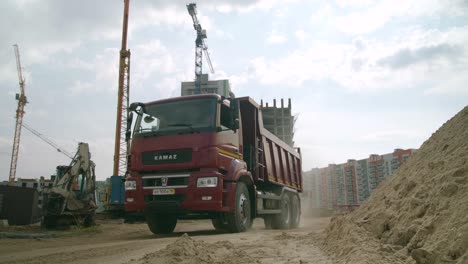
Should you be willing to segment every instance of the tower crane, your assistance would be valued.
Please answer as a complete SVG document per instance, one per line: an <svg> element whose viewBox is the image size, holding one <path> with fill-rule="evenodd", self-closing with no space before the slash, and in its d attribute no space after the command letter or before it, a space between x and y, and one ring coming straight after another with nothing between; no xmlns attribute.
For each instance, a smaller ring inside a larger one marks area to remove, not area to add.
<svg viewBox="0 0 468 264"><path fill-rule="evenodd" d="M120 53L119 68L118 91L117 114L116 125L115 140L114 157L113 176L124 176L127 170L127 153L129 146L125 139L125 135L127 123L129 100L130 76L130 50L127 50L127 34L128 26L129 4L129 0L124 0L124 12L123 21L122 40Z"/></svg>
<svg viewBox="0 0 468 264"><path fill-rule="evenodd" d="M16 120L15 131L12 150L12 155L10 167L9 182L11 185L15 181L16 175L16 171L19 149L21 132L23 116L25 115L24 108L27 102L27 99L25 93L25 80L22 73L22 69L21 65L20 58L19 48L17 44L13 44L14 48L18 75L19 80L20 92L19 94L16 94L16 100L18 100L18 104L16 112Z"/></svg>
<svg viewBox="0 0 468 264"><path fill-rule="evenodd" d="M196 76L195 83L195 93L200 95L201 91L201 87L202 65L202 53L204 53L210 69L210 73L214 73L214 71L208 51L208 47L206 46L205 39L207 38L206 31L202 27L199 22L197 16L196 3L191 3L187 5L188 12L191 16L193 21L193 25L197 35L195 42L195 78Z"/></svg>
<svg viewBox="0 0 468 264"><path fill-rule="evenodd" d="M72 159L74 158L74 155L73 155L59 147L59 146L52 141L36 130L30 127L24 123L22 123L22 127L23 127L41 139L48 144L54 148L59 152L63 154L69 158Z"/></svg>

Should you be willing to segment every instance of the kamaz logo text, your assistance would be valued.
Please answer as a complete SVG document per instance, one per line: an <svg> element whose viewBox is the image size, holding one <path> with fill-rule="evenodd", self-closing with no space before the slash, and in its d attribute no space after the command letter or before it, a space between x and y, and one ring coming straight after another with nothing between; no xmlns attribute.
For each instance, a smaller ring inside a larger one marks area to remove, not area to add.
<svg viewBox="0 0 468 264"><path fill-rule="evenodd" d="M177 158L177 154L173 154L171 155L158 155L154 156L154 160L159 161L172 160L176 160Z"/></svg>

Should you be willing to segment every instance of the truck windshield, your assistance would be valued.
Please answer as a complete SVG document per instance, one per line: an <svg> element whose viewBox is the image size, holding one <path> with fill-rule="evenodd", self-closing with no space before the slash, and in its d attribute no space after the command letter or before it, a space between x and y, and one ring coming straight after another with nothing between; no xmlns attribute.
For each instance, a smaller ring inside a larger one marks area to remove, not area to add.
<svg viewBox="0 0 468 264"><path fill-rule="evenodd" d="M156 104L146 105L146 112L141 115L139 115L135 123L134 134L135 137L144 136L155 136L176 134L205 132L214 131L215 129L217 98L204 98L202 99L191 99L180 101L176 101Z"/></svg>

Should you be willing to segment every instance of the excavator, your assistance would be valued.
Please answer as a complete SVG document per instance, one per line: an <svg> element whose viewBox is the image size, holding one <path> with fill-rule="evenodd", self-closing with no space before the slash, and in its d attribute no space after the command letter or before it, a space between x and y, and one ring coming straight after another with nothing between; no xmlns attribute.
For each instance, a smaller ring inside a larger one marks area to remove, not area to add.
<svg viewBox="0 0 468 264"><path fill-rule="evenodd" d="M88 143L79 143L78 149L69 166L57 166L57 173L52 187L47 194L44 194L42 209L43 211L42 226L49 229L59 228L60 229L69 227L71 225L80 225L86 227L94 225L94 219L96 208L96 201L95 192L96 186L95 165L91 158Z"/></svg>

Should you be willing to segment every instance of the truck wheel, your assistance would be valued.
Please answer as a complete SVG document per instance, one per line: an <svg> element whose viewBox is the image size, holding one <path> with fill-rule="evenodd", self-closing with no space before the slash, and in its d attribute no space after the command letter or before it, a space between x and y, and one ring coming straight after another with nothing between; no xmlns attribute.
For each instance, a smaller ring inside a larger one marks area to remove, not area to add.
<svg viewBox="0 0 468 264"><path fill-rule="evenodd" d="M247 230L251 227L252 222L251 213L251 209L249 193L246 185L242 182L238 182L237 185L235 197L235 203L234 210L230 213L227 214L228 225L229 231L236 233L243 232Z"/></svg>
<svg viewBox="0 0 468 264"><path fill-rule="evenodd" d="M274 215L273 220L273 228L278 229L288 229L290 228L291 218L291 203L289 195L286 194L285 193L280 201L280 205L281 213Z"/></svg>
<svg viewBox="0 0 468 264"><path fill-rule="evenodd" d="M221 217L217 217L212 219L212 223L214 227L217 231L224 231L228 230L228 225Z"/></svg>
<svg viewBox="0 0 468 264"><path fill-rule="evenodd" d="M149 228L153 234L169 234L173 232L177 223L177 219L175 216L169 215L163 215L151 213L147 213L146 216L146 220Z"/></svg>
<svg viewBox="0 0 468 264"><path fill-rule="evenodd" d="M301 217L301 211L300 200L297 194L292 194L291 197L291 225L290 223L291 228L296 228L299 226Z"/></svg>
<svg viewBox="0 0 468 264"><path fill-rule="evenodd" d="M265 230L266 229L272 229L273 227L273 219L271 215L268 215L264 216L263 220L264 219Z"/></svg>

